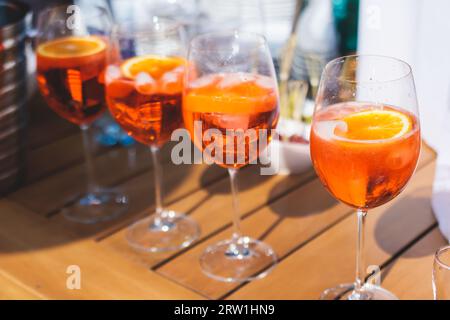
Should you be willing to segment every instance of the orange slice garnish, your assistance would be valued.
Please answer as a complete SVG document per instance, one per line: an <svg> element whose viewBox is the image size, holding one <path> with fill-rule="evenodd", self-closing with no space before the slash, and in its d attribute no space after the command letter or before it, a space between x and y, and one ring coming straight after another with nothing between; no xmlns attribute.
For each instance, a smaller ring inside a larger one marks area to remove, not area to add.
<svg viewBox="0 0 450 320"><path fill-rule="evenodd" d="M391 139L400 137L409 132L412 128L412 120L407 114L393 110L368 110L364 111L353 113L340 119L345 125L336 126L334 133L336 136L351 140L380 140Z"/></svg>
<svg viewBox="0 0 450 320"><path fill-rule="evenodd" d="M124 76L128 78L133 79L141 72L148 73L152 78L157 79L161 78L164 74L176 68L185 64L185 60L181 58L177 57L167 57L152 55L146 55L144 56L139 56L126 60L121 66L121 70Z"/></svg>
<svg viewBox="0 0 450 320"><path fill-rule="evenodd" d="M219 74L209 75L199 78L191 83L187 94L184 100L184 108L192 112L205 113L210 113L217 112L235 114L250 114L254 113L272 111L277 105L276 83L271 78L259 75L246 74L242 73L232 73L228 74Z"/></svg>
<svg viewBox="0 0 450 320"><path fill-rule="evenodd" d="M106 43L98 37L92 36L88 36L86 37L67 37L54 40L44 43L38 46L37 51L38 54L44 57L51 58L77 58L82 57L89 56L102 52L106 47Z"/></svg>

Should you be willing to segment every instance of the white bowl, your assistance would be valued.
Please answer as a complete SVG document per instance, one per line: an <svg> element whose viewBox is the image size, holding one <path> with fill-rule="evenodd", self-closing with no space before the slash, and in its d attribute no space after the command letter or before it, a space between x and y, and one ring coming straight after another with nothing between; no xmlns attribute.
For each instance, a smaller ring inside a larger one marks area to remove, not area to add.
<svg viewBox="0 0 450 320"><path fill-rule="evenodd" d="M310 169L312 165L310 157L310 145L305 143L287 142L274 139L269 146L270 152L266 154L262 155L264 163L269 163L268 156L270 154L270 159L271 167L276 168L275 172L280 175L299 174L304 172Z"/></svg>

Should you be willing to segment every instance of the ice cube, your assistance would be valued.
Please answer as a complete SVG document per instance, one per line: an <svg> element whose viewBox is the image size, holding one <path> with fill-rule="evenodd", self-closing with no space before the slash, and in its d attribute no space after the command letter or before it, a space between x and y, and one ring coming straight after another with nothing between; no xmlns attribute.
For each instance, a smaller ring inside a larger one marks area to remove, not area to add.
<svg viewBox="0 0 450 320"><path fill-rule="evenodd" d="M266 89L274 89L275 87L275 83L273 79L269 77L265 76L258 76L256 81L255 83L260 87Z"/></svg>
<svg viewBox="0 0 450 320"><path fill-rule="evenodd" d="M138 73L135 79L136 83L136 85L140 86L142 85L155 84L156 82L150 74L146 72L141 72L139 73Z"/></svg>
<svg viewBox="0 0 450 320"><path fill-rule="evenodd" d="M160 78L159 83L160 87L164 93L173 94L180 93L182 90L182 82L183 76L179 72L169 71L171 72L167 72Z"/></svg>
<svg viewBox="0 0 450 320"><path fill-rule="evenodd" d="M215 84L221 78L219 75L215 74L210 74L203 76L191 82L190 81L189 88L196 89L210 86Z"/></svg>
<svg viewBox="0 0 450 320"><path fill-rule="evenodd" d="M121 71L119 67L117 66L111 65L107 67L105 73L105 79L106 83L108 83L112 81L121 77Z"/></svg>
<svg viewBox="0 0 450 320"><path fill-rule="evenodd" d="M173 71L167 72L162 76L162 77L160 81L165 84L167 84L176 83L180 81L181 76L179 73L172 70Z"/></svg>
<svg viewBox="0 0 450 320"><path fill-rule="evenodd" d="M315 125L315 131L322 139L329 140L336 139L337 137L335 134L336 127L337 129L338 127L341 131L346 132L348 128L347 129L347 124L343 121L335 120L332 120L328 121L318 121Z"/></svg>
<svg viewBox="0 0 450 320"><path fill-rule="evenodd" d="M240 73L233 73L225 75L222 80L218 83L218 88L223 89L230 89L237 86L241 85L242 83L246 83L255 81L256 79L255 75L251 75L253 74L238 72Z"/></svg>
<svg viewBox="0 0 450 320"><path fill-rule="evenodd" d="M171 70L171 72L180 74L184 74L185 68L183 65L181 65Z"/></svg>
<svg viewBox="0 0 450 320"><path fill-rule="evenodd" d="M151 94L155 90L156 84L156 82L151 75L145 72L141 72L139 73L138 73L135 79L136 90L140 93L143 94L147 95Z"/></svg>

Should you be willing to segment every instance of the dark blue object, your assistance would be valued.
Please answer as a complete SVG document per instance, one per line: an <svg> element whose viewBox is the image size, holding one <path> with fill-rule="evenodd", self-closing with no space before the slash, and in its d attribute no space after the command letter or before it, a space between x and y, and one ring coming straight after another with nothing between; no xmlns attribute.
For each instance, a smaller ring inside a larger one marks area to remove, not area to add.
<svg viewBox="0 0 450 320"><path fill-rule="evenodd" d="M112 146L119 145L127 147L135 144L135 140L122 130L119 125L112 120L109 116L108 116L99 120L96 125L100 130L96 137L96 141L101 145L110 147Z"/></svg>

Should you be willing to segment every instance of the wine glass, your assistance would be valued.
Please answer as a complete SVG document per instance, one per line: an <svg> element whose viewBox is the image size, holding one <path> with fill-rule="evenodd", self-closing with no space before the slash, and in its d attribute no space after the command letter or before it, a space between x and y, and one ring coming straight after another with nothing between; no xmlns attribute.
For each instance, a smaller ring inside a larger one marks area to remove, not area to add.
<svg viewBox="0 0 450 320"><path fill-rule="evenodd" d="M241 234L240 226L240 215L238 205L238 194L237 178L240 168L255 161L270 141L272 132L277 123L279 115L278 93L274 67L265 38L257 34L235 31L204 34L196 37L190 43L188 58L190 66L187 70L183 104L183 116L184 122L196 147L202 150L204 161L213 162L227 169L231 180L231 188L234 212L232 217L234 228L232 238L208 247L200 259L202 269L208 276L222 281L237 282L247 281L265 276L277 262L276 254L270 246L260 241Z"/></svg>
<svg viewBox="0 0 450 320"><path fill-rule="evenodd" d="M104 70L106 63L106 54L109 44L106 36L111 30L112 25L109 13L105 8L98 6L78 6L71 5L51 7L43 10L38 15L36 42L37 70L37 80L39 89L50 108L63 118L81 127L87 171L87 190L75 204L63 210L63 214L70 220L82 223L93 223L109 220L118 216L126 210L128 203L127 197L116 191L101 189L96 184L94 174L94 166L90 143L89 128L92 122L96 119L105 111L106 105L104 97Z"/></svg>
<svg viewBox="0 0 450 320"><path fill-rule="evenodd" d="M158 17L150 17L147 21L125 20L117 24L111 35L112 44L105 76L107 101L111 114L121 127L137 141L149 147L152 153L156 203L155 214L139 221L129 227L126 237L131 247L148 252L159 252L179 249L187 246L197 239L200 231L195 221L180 213L163 208L162 185L162 168L159 157L160 149L170 138L173 131L183 126L181 112L184 72L186 63L183 30L178 23Z"/></svg>
<svg viewBox="0 0 450 320"><path fill-rule="evenodd" d="M356 265L356 281L352 284L342 285L324 292L321 299L347 299L356 300L379 299L397 299L393 294L378 286L365 284L366 268L364 264L364 226L368 210L389 202L402 191L413 174L419 157L421 142L417 100L412 72L408 64L395 58L372 55L354 55L335 59L327 64L323 72L318 91L312 125L310 145L313 165L322 183L335 198L357 210L357 223L358 227Z"/></svg>
<svg viewBox="0 0 450 320"><path fill-rule="evenodd" d="M433 292L435 300L450 300L450 246L446 246L441 248L435 253L433 267L432 280Z"/></svg>

